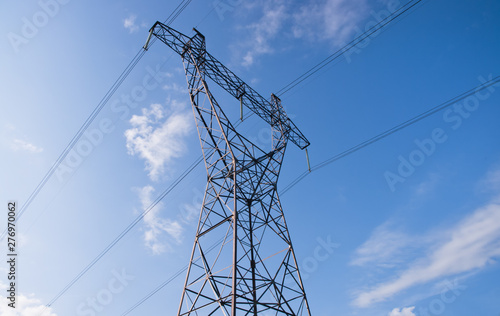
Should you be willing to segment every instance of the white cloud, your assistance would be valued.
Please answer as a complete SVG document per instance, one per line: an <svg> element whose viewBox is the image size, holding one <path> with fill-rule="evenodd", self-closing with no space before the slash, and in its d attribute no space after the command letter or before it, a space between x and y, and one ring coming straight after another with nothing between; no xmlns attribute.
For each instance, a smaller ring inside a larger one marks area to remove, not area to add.
<svg viewBox="0 0 500 316"><path fill-rule="evenodd" d="M479 187L481 191L490 193L493 192L499 192L500 190L500 168L498 168L489 171L483 180L479 182ZM497 196L496 200L500 202L500 196Z"/></svg>
<svg viewBox="0 0 500 316"><path fill-rule="evenodd" d="M498 189L500 186L500 167L499 169L493 170L489 172L488 173L486 182L492 187Z"/></svg>
<svg viewBox="0 0 500 316"><path fill-rule="evenodd" d="M129 17L123 20L123 26L127 29L128 29L130 33L132 33L136 32L139 28L140 27L136 25L136 18L138 18L134 15L130 15Z"/></svg>
<svg viewBox="0 0 500 316"><path fill-rule="evenodd" d="M416 308L414 307L408 307L404 308L400 308L402 309L397 308L393 309L388 315L389 316L415 316L415 313L412 311Z"/></svg>
<svg viewBox="0 0 500 316"><path fill-rule="evenodd" d="M251 66L259 56L272 53L276 50L273 46L279 34L292 34L294 38L298 38L315 41L331 41L337 46L342 44L354 34L362 20L367 17L369 7L364 0L318 0L310 1L298 8L294 8L295 4L281 0L271 0L269 1L260 1L253 5L247 6L248 11L258 8L262 8L262 15L258 21L247 26L246 30L250 30L250 36L242 46L247 51L243 55L242 66Z"/></svg>
<svg viewBox="0 0 500 316"><path fill-rule="evenodd" d="M369 239L356 250L356 257L351 262L352 265L363 266L368 264L372 266L392 267L400 262L401 252L409 247L413 238L398 230L393 230L390 223L386 223L378 227L377 227Z"/></svg>
<svg viewBox="0 0 500 316"><path fill-rule="evenodd" d="M143 217L144 222L146 226L144 234L144 241L146 246L155 254L160 254L170 249L170 243L180 243L182 239L183 228L181 224L177 221L162 218L158 215L163 204L159 203ZM143 210L145 210L153 202L152 195L156 189L149 185L137 190L138 192Z"/></svg>
<svg viewBox="0 0 500 316"><path fill-rule="evenodd" d="M52 310L52 308L47 308L42 304L40 300L35 298L33 294L27 296L22 294L18 293L16 299L16 308L14 309L7 305L9 302L5 296L0 295L0 315L5 316L58 316ZM8 289L6 285L0 282L0 289L2 293L5 293Z"/></svg>
<svg viewBox="0 0 500 316"><path fill-rule="evenodd" d="M43 151L43 148L39 147L36 146L28 142L18 139L14 139L12 146L12 150L13 149L17 151L20 150L25 151L31 153L39 153Z"/></svg>
<svg viewBox="0 0 500 316"><path fill-rule="evenodd" d="M471 272L483 268L494 261L496 257L500 256L500 204L493 202L485 206L477 209L459 223L444 233L439 235L438 246L428 250L427 255L411 263L407 269L399 273L396 278L376 285L370 289L358 294L353 303L359 307L367 307L375 303L387 300L397 294L414 286L438 280L442 278ZM370 244L370 240L363 245ZM427 235L422 238L429 238Z"/></svg>
<svg viewBox="0 0 500 316"><path fill-rule="evenodd" d="M272 53L273 49L270 44L270 42L278 33L287 17L284 1L269 1L265 3L263 10L264 14L258 22L249 25L248 27L251 31L251 38L248 40L246 45L247 51L243 58L243 66L250 66L255 62L255 58L260 55Z"/></svg>
<svg viewBox="0 0 500 316"><path fill-rule="evenodd" d="M433 192L441 180L439 175L433 173L429 175L428 179L420 183L415 189L415 196L420 197L430 193Z"/></svg>
<svg viewBox="0 0 500 316"><path fill-rule="evenodd" d="M368 8L365 0L317 0L309 3L301 7L298 12L293 15L294 22L293 33L295 37L316 40L332 40L335 45L340 45L350 38L356 30L360 22L367 16Z"/></svg>
<svg viewBox="0 0 500 316"><path fill-rule="evenodd" d="M190 133L192 124L192 114L187 111L181 111L185 107L183 103L172 101L170 104L170 110L167 110L159 104L153 104L148 108L142 108L142 115L134 115L130 120L132 128L125 131L128 152L132 155L138 155L146 161L146 168L151 179L156 181L166 170L167 165L175 158L180 158L187 149L182 139Z"/></svg>
<svg viewBox="0 0 500 316"><path fill-rule="evenodd" d="M167 84L163 86L163 89L167 91L176 92L184 95L188 94L188 90L186 86L184 85L179 85L175 82L170 83L172 84Z"/></svg>

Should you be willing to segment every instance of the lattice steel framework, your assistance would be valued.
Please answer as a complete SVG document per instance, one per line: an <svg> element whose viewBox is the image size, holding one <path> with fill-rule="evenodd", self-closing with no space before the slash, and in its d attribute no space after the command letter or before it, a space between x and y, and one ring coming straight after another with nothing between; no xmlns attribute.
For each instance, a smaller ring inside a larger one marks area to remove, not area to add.
<svg viewBox="0 0 500 316"><path fill-rule="evenodd" d="M197 31L193 37L189 37L157 21L151 29L146 50L153 34L180 55L183 60L193 111L204 157L208 178L206 190L189 267L179 308L178 315L311 315L277 190L277 183L288 139L304 150L309 143L283 110L280 99L273 95L270 103L206 51L204 36ZM272 149L267 153L237 132L207 87L206 77L210 78L271 126L272 130ZM222 240L214 251L209 250L214 240Z"/></svg>

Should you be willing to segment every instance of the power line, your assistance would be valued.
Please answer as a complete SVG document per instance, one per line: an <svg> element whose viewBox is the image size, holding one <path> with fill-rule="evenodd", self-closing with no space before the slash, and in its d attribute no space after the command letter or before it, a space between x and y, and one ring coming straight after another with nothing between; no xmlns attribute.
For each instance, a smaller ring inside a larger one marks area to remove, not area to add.
<svg viewBox="0 0 500 316"><path fill-rule="evenodd" d="M472 95L500 82L500 75L463 93L410 119L395 126L342 152L327 159L317 164L311 168L311 172L318 170L336 161L362 149L391 135L424 119L450 106L459 102ZM285 187L280 193L283 194L288 191L308 175L310 172L306 171L301 174Z"/></svg>
<svg viewBox="0 0 500 316"><path fill-rule="evenodd" d="M121 85L142 58L146 52L142 47L129 63L100 101L70 141L36 187L34 191L30 194L26 202L22 204L17 217L16 222L20 219L26 210L37 196L60 165L65 159L69 153L80 139L88 128ZM166 24L171 24L182 12L192 0L182 0L176 8L165 21ZM2 241L6 235L7 231L5 228L0 237ZM154 40L150 44L154 45Z"/></svg>
<svg viewBox="0 0 500 316"><path fill-rule="evenodd" d="M189 266L189 265L190 264L186 265L169 278L140 300L121 315L122 316L128 315L131 312L141 305L155 294L158 292L174 280L185 272L186 272ZM214 250L215 248L224 242L224 237L217 242L212 245L207 251L207 254ZM197 258L194 262L198 262L201 258Z"/></svg>
<svg viewBox="0 0 500 316"><path fill-rule="evenodd" d="M178 10L176 14L172 16L170 22L164 24L170 25L180 14L180 13L184 11L186 7L190 4L192 0L187 0L187 1L182 1L178 8L182 5L182 6L182 8ZM183 2L184 2L183 6L182 4Z"/></svg>
<svg viewBox="0 0 500 316"><path fill-rule="evenodd" d="M102 109L141 59L147 51L142 47L108 91L101 101L78 131L70 142L65 148L59 157L31 195L28 200L21 209L17 218L18 220L29 205L38 194L60 164L65 158L71 149L80 138ZM47 304L42 312L53 304L66 292L121 239L148 213L172 190L200 163L198 162L191 165L189 170L187 170L161 195L117 237L90 263L72 280ZM183 0L169 17L165 21L165 23L171 24L187 6L193 0ZM2 240L6 233L6 230L3 234ZM151 45L155 42L153 41Z"/></svg>
<svg viewBox="0 0 500 316"><path fill-rule="evenodd" d="M280 96L280 97L298 85L341 56L375 33L383 28L403 14L414 7L423 0L412 0L407 3L375 25L329 56L295 79L279 90L276 94Z"/></svg>
<svg viewBox="0 0 500 316"><path fill-rule="evenodd" d="M201 159L198 159L186 170L159 196L138 216L110 243L86 266L54 297L52 299L46 306L49 307L53 304L65 293L108 252L134 227L168 194L185 178L189 175L194 168L201 162Z"/></svg>
<svg viewBox="0 0 500 316"><path fill-rule="evenodd" d="M60 165L62 163L76 143L80 140L88 126L93 122L96 117L128 76L143 56L145 51L142 48L133 58L108 91L85 121L77 132L66 146L48 171L28 198L25 203L23 203L17 217L16 222L21 218L24 213ZM0 237L1 241L6 235L7 230L5 230Z"/></svg>
<svg viewBox="0 0 500 316"><path fill-rule="evenodd" d="M186 7L192 0L184 0L179 3L179 4L165 20L164 23L168 25L172 23L178 16ZM179 8L183 7L182 8L182 9ZM177 14L175 13L178 12Z"/></svg>
<svg viewBox="0 0 500 316"><path fill-rule="evenodd" d="M159 291L178 277L188 270L189 264L187 264L173 275L149 293L135 304L122 314L122 316L127 315L141 305ZM186 174L186 176L194 170L203 160L203 155L200 155L195 162L193 162L191 166L193 166ZM210 253L214 248L222 243L223 238L213 245L208 249L207 253ZM235 126L237 127L246 119L253 115L253 111L244 116L244 120L238 122ZM172 190L168 190L170 191L166 193L164 192L161 196L161 200ZM177 184L182 180L176 179ZM210 153L206 154L210 156Z"/></svg>
<svg viewBox="0 0 500 316"><path fill-rule="evenodd" d="M204 16L196 26L195 28L198 28L200 24L202 24L205 20L216 8L216 7L217 6L213 5L212 9Z"/></svg>
<svg viewBox="0 0 500 316"><path fill-rule="evenodd" d="M159 203L179 185L203 160L203 155L200 155L183 173L152 202L143 212L143 213L138 216L111 242L88 264L51 300L45 307L49 307L53 304L66 292L82 277L127 234ZM240 122L235 126L239 126Z"/></svg>

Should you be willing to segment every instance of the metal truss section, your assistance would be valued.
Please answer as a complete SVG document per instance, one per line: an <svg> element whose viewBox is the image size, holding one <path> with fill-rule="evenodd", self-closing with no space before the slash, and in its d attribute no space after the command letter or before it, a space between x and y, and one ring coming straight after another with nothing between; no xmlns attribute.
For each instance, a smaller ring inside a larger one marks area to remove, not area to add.
<svg viewBox="0 0 500 316"><path fill-rule="evenodd" d="M272 118L273 108L270 102L247 84L213 56L207 52L204 45L199 47L193 44L193 39L171 28L160 22L156 22L150 31L150 38L152 34L183 57L189 51L203 57L205 75L224 89L233 96L238 99L248 108L269 124L272 125ZM287 138L302 149L306 148L310 143L290 119L286 117L281 117L280 122L285 126L289 134ZM204 40L204 36L194 29L197 34L196 37ZM144 48L148 49L149 39Z"/></svg>
<svg viewBox="0 0 500 316"><path fill-rule="evenodd" d="M188 37L157 21L151 30L149 41L153 34L181 56L183 60L191 101L207 172L208 180L189 266L179 309L178 315L310 315L309 307L277 190L277 183L288 139L302 149L308 146L309 142L286 115L279 99L274 95L267 101L206 51L205 38L198 32L192 37ZM239 100L272 127L273 143L270 152L264 151L237 132L210 91L206 81L207 76ZM215 240L223 240L215 251L208 251Z"/></svg>

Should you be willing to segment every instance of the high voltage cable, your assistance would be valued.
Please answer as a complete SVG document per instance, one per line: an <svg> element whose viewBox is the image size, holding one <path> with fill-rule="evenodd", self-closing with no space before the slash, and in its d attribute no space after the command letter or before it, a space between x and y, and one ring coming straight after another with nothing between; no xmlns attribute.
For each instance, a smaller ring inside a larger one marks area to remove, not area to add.
<svg viewBox="0 0 500 316"><path fill-rule="evenodd" d="M121 316L123 316L127 315L141 305L155 294L165 287L167 285L170 283L185 272L189 267L189 263L179 270L173 275L161 284L135 304L122 314ZM209 248L208 249L206 253L208 254L218 246L224 241L225 237L223 237ZM199 258L194 261L194 263L198 262L201 258Z"/></svg>
<svg viewBox="0 0 500 316"><path fill-rule="evenodd" d="M184 0L179 3L179 4L166 19L165 22L167 25L172 23L177 17L180 13L178 14L174 17L174 14L177 12L182 12L185 8L191 1L192 0ZM182 9L178 9L182 6L183 6L183 8ZM183 3L187 3L184 6L183 5Z"/></svg>
<svg viewBox="0 0 500 316"><path fill-rule="evenodd" d="M138 216L109 244L67 284L45 307L49 307L53 304L79 280L84 275L106 254L134 227L160 202L182 182L203 160L203 155L201 155L166 189ZM241 122L235 125L237 128Z"/></svg>
<svg viewBox="0 0 500 316"><path fill-rule="evenodd" d="M137 217L102 251L61 290L45 307L49 307L53 304L66 292L87 272L107 253L134 227L167 195L194 169L196 168L201 161L197 160L186 170L179 176L175 182L174 182L159 196Z"/></svg>
<svg viewBox="0 0 500 316"><path fill-rule="evenodd" d="M275 94L281 97L281 96L323 68L344 54L372 35L380 30L397 18L415 6L423 0L412 0L407 3L391 14L369 29L338 50L292 81L284 87Z"/></svg>
<svg viewBox="0 0 500 316"><path fill-rule="evenodd" d="M134 227L167 195L202 162L202 157L200 157L179 176L179 178L170 185L148 208L132 222L102 251L76 276L45 306L49 307L53 304L65 293L91 268L107 253ZM166 20L165 23L171 24L187 6L192 0L183 0L176 9L177 11L176 15L171 14ZM145 50L141 48L140 53L141 53L140 57L144 56ZM102 106L93 117L92 121L102 108ZM155 42L152 40L151 45ZM132 67L127 74L133 69ZM178 10L179 6L182 9ZM106 101L111 97L111 94ZM134 65L137 64L138 60ZM122 81L126 78L126 76ZM96 110L92 113L96 112Z"/></svg>
<svg viewBox="0 0 500 316"><path fill-rule="evenodd" d="M20 219L26 210L37 196L60 165L64 160L75 145L81 138L87 129L121 85L142 58L146 52L142 47L128 64L125 69L97 105L85 121L77 132L63 150L59 156L38 184L33 192L29 196L27 200L22 205L16 218L16 222ZM165 21L167 25L171 24L187 6L192 0L182 0L176 8ZM7 233L7 229L5 229L0 236L0 240L3 240ZM152 46L154 43L154 39L151 44Z"/></svg>
<svg viewBox="0 0 500 316"><path fill-rule="evenodd" d="M389 129L348 149L317 164L311 168L311 172L315 171L351 154L367 146L383 139L390 135L416 123L470 96L500 82L500 75L471 89L451 99L416 116ZM305 171L285 187L280 193L285 193L293 187L309 174L309 171Z"/></svg>
<svg viewBox="0 0 500 316"><path fill-rule="evenodd" d="M190 4L192 0L188 0L186 1L182 1L180 5L177 7L181 6L182 3L185 2L181 9L177 11L177 13L172 17L170 22L166 25L168 25L174 21L186 7Z"/></svg>
<svg viewBox="0 0 500 316"><path fill-rule="evenodd" d="M144 55L144 50L142 49L138 51L138 52L110 88L77 132L63 150L59 156L31 194L30 195L25 203L23 203L16 219L16 223L21 218L24 213L60 165L67 156L75 144L79 141L86 130L110 99L137 64ZM7 230L5 230L0 237L0 241L5 237Z"/></svg>
<svg viewBox="0 0 500 316"><path fill-rule="evenodd" d="M146 50L141 48L105 95L80 128L52 166L21 208L16 220L17 221L36 197L58 167L66 157L75 144L79 141L81 137L90 124L91 124L107 103L145 54ZM162 198L152 203L153 206L149 208L133 222L97 257L83 270L60 292L47 304L45 309L53 304L60 297L107 252L151 210L164 196L159 196ZM183 0L164 22L168 25L171 24L182 12L192 0ZM191 169L180 178L179 182L190 173ZM5 230L0 237L0 241L5 237L7 230ZM169 192L167 188L165 192L165 196ZM193 169L199 164L197 162ZM178 183L171 188L172 190ZM151 45L155 42L153 41Z"/></svg>

